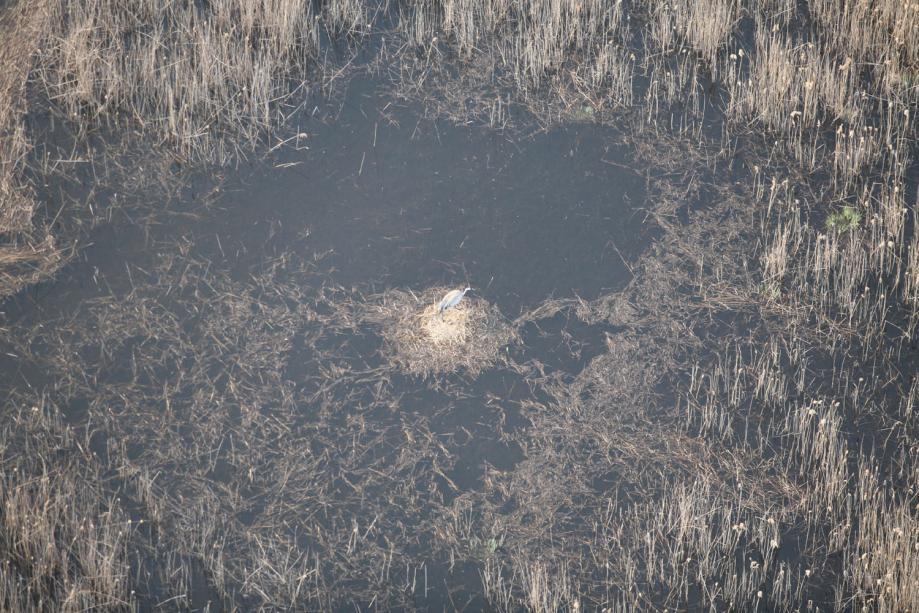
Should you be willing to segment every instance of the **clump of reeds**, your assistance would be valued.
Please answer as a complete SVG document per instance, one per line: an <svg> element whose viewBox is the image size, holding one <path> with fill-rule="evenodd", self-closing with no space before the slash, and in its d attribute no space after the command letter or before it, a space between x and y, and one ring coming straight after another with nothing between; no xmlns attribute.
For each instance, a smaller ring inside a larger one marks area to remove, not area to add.
<svg viewBox="0 0 919 613"><path fill-rule="evenodd" d="M68 258L63 250L56 247L53 235L49 232L41 233L33 228L25 232L5 236L9 240L0 246L0 299L16 293L26 287L51 277ZM34 235L39 234L40 238Z"/></svg>
<svg viewBox="0 0 919 613"><path fill-rule="evenodd" d="M135 606L131 551L129 544L138 525L132 523L117 499L104 491L99 468L80 445L74 434L46 406L36 406L18 410L5 425L0 437L0 466L3 470L0 483L0 581L0 608L9 611L54 610L70 612L93 610L129 610Z"/></svg>
<svg viewBox="0 0 919 613"><path fill-rule="evenodd" d="M481 298L468 296L457 306L439 313L436 305L447 289L435 286L419 294L398 290L392 290L383 294L367 306L367 320L379 326L391 360L409 373L425 376L461 371L467 372L473 376L500 360L502 350L517 339L517 332L496 307Z"/></svg>
<svg viewBox="0 0 919 613"><path fill-rule="evenodd" d="M884 95L893 95L903 91L903 85L915 85L914 79L919 66L919 20L916 16L916 4L894 0L882 0L872 3L868 3L851 0L841 3L824 0L811 0L809 4L812 14L821 26L821 38L840 53L863 65L877 76Z"/></svg>
<svg viewBox="0 0 919 613"><path fill-rule="evenodd" d="M23 97L32 54L37 48L44 16L43 8L40 2L38 6L13 6L0 8L0 62L5 68L0 76L0 299L17 292L27 286L50 277L66 259L49 231L33 221L38 204L22 173L30 147L29 138L23 122L23 112L26 106Z"/></svg>
<svg viewBox="0 0 919 613"><path fill-rule="evenodd" d="M717 53L728 41L733 32L739 17L740 3L736 0L722 0L706 3L690 0L680 0L676 2L665 2L654 0L646 1L648 12L648 28L650 36L657 48L667 54L676 53L687 47L691 49L712 68L717 67Z"/></svg>
<svg viewBox="0 0 919 613"><path fill-rule="evenodd" d="M399 72L397 87L403 93L415 92L428 99L436 97L448 102L454 98L462 110L456 111L457 104L442 103L438 105L446 114L486 118L491 125L503 126L502 107L495 107L495 99L508 96L547 117L584 120L595 111L626 107L633 103L636 58L629 47L632 35L627 28L628 15L624 2L607 3L596 1L551 0L523 5L503 0L482 6L474 0L448 0L444 2L413 1L400 5L400 33L410 43L425 50L425 58L418 70ZM463 91L455 91L456 75L444 71L443 78L434 78L443 68L439 61L443 47L452 50L463 62L459 76ZM470 100L468 93L475 90L484 92L477 100ZM545 97L538 93L546 86L553 95Z"/></svg>
<svg viewBox="0 0 919 613"><path fill-rule="evenodd" d="M916 493L912 487L903 491L881 480L877 466L871 459L862 457L857 468L856 483L850 500L853 507L846 519L854 528L843 549L848 572L841 583L845 592L851 593L854 602L864 607L883 612L915 610L919 605L919 592L916 588L919 577L919 522L915 513ZM915 483L918 475L914 466L905 476L909 483Z"/></svg>
<svg viewBox="0 0 919 613"><path fill-rule="evenodd" d="M35 51L37 44L35 37L40 31L42 11L38 10L28 12L19 7L5 7L0 13L0 60L6 68L0 76L0 234L30 228L34 205L30 197L15 180L22 166L30 145L21 119L25 105L22 98L30 65L30 55Z"/></svg>
<svg viewBox="0 0 919 613"><path fill-rule="evenodd" d="M76 121L85 122L131 117L149 136L170 142L175 149L186 157L224 162L238 154L239 149L259 139L266 130L276 126L284 119L280 104L291 91L291 82L302 81L307 64L317 53L319 26L313 3L289 0L254 3L235 0L180 4L159 0L127 3L109 0L92 0L88 2L52 2L36 74L51 99ZM328 17L336 30L362 20L348 15L361 7L354 3L328 2Z"/></svg>

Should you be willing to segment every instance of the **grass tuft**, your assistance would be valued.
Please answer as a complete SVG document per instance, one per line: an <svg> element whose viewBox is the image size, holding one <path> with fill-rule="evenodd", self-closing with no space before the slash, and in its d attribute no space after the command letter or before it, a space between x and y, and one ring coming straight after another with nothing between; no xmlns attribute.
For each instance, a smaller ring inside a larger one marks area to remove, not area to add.
<svg viewBox="0 0 919 613"><path fill-rule="evenodd" d="M828 231L839 233L851 232L855 230L860 226L862 219L861 213L854 207L847 206L830 214L826 221L826 227Z"/></svg>

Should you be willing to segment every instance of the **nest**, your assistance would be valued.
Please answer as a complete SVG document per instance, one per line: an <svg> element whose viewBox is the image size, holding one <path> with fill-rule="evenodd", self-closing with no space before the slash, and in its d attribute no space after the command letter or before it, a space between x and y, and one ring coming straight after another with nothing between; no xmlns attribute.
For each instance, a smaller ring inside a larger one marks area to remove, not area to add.
<svg viewBox="0 0 919 613"><path fill-rule="evenodd" d="M436 287L419 294L398 290L391 290L379 296L379 303L370 308L368 319L380 327L387 354L394 363L411 374L424 376L448 373L463 370L475 377L501 358L504 347L517 340L517 331L495 306L480 298L468 296L457 306L439 314L436 306L449 288Z"/></svg>

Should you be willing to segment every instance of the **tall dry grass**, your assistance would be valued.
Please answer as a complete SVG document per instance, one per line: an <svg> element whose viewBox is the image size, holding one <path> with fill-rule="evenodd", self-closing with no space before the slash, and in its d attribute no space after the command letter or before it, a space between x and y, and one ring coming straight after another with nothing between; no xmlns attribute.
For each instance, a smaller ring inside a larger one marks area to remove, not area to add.
<svg viewBox="0 0 919 613"><path fill-rule="evenodd" d="M2 474L0 481L0 557L0 609L19 612L50 610L76 612L90 610L132 610L136 605L134 597L135 571L130 541L136 528L117 500L104 493L101 471L76 435L43 407L31 407L17 411L0 435Z"/></svg>
<svg viewBox="0 0 919 613"><path fill-rule="evenodd" d="M23 288L51 276L66 259L48 229L35 222L34 217L39 205L32 190L22 176L25 161L30 149L29 137L22 119L25 107L23 97L32 57L38 48L38 39L45 21L45 3L39 2L28 5L16 4L0 9L0 62L4 67L0 79L0 299L17 292Z"/></svg>
<svg viewBox="0 0 919 613"><path fill-rule="evenodd" d="M318 52L319 25L312 3L295 0L268 0L261 2L226 0L204 3L181 3L141 0L130 1L94 0L86 2L52 2L39 63L39 76L49 98L77 122L110 121L127 116L159 140L168 141L181 155L224 163L283 120L281 102L289 96L292 87L305 78L307 67ZM335 2L325 5L333 27L342 27L349 19L340 10L343 3Z"/></svg>

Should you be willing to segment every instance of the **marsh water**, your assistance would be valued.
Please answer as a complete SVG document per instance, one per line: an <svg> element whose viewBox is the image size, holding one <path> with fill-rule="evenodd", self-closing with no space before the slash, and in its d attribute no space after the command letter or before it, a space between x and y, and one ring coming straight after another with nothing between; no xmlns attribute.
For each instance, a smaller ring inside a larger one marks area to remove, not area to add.
<svg viewBox="0 0 919 613"><path fill-rule="evenodd" d="M305 431L322 431L322 437L252 439L251 444L279 446L259 450L259 457L311 454L331 464L326 504L342 508L320 520L310 505L295 506L282 520L292 534L310 533L305 523L367 522L369 512L393 514L379 521L423 533L440 508L479 490L488 470L512 471L523 452L507 433L523 427L518 405L534 393L521 373L496 365L475 377L458 372L439 376L440 384L385 369L379 330L359 325L343 330L313 329L312 317L284 324L285 346L259 348L280 364L251 376L244 366L217 358L201 381L180 384L189 355L139 375L141 356L177 351L164 329L140 327L147 298L193 343L208 342L195 326L201 315L188 300L191 290L203 311L232 293L256 293L242 326L272 326L271 315L259 318L259 305L278 298L291 314L333 286L337 302L362 303L393 289L421 293L432 287L473 287L471 297L494 304L510 321L553 300L592 300L624 287L632 278L631 266L655 235L644 214L645 178L614 128L574 121L544 129L535 124L511 133L424 117L422 106L392 101L371 77L352 80L340 102L319 101L302 113L284 146L251 157L216 182L206 171L184 173L169 196L133 194L136 204L117 208L118 185L95 184L93 170L78 171L79 179L45 189L49 199L55 188L114 210L112 221L95 227L56 280L30 289L4 305L4 326L21 330L57 327L69 340L32 337L19 346L5 346L0 361L5 396L37 398L61 408L68 422L85 429L93 451L107 465L119 446L130 460L159 471L166 462L158 436L149 433L150 419L175 432L216 427L223 445L241 425L240 412L288 412L281 420ZM559 377L573 379L584 364L603 351L610 326L589 326L562 314L521 325L521 342L510 350L519 362L537 361ZM413 599L436 608L476 605L481 580L474 569L447 563L443 553L409 537L410 566L399 580L416 582L420 566L429 585L411 590ZM345 474L381 470L378 464L399 464L400 447L425 434L436 439L437 453L418 459L438 470L416 469L429 492L403 474L368 484L359 497L335 494ZM171 496L184 489L181 476L201 469L191 435L170 462L189 454L189 466L172 466L159 484ZM218 416L179 412L172 423L159 413L197 405L191 397L207 388L225 394ZM242 468L223 456L218 444L203 477L218 487L232 484ZM295 399L282 409L274 389L252 394L249 405L225 390L235 371L248 385L282 387ZM241 507L228 512L228 520L254 525L269 502L255 485ZM109 392L118 388L147 390L175 384L177 392L169 405L146 394L113 408ZM340 467L355 441L354 421L376 435L347 469ZM211 586L194 580L187 604L195 608L221 602ZM117 341L110 340L97 310L125 310ZM277 290L257 278L282 261L284 270L271 277L286 289ZM75 370L92 378L78 384L62 372L75 359L82 362ZM407 496L417 508L400 508L388 501ZM329 399L317 400L316 387L334 387ZM168 595L151 592L143 608ZM342 381L327 381L334 366ZM212 290L214 275L227 289ZM368 602L359 589L352 603ZM420 489L410 494L390 492L408 487ZM304 543L322 550L314 535ZM310 449L287 448L305 440ZM185 276L196 278L190 291ZM278 470L269 460L261 468Z"/></svg>
<svg viewBox="0 0 919 613"><path fill-rule="evenodd" d="M512 317L554 295L594 297L625 284L630 276L618 252L633 257L646 245L648 232L637 209L643 201L643 175L618 165L629 162L628 150L615 144L613 130L588 124L563 126L516 139L484 128L454 126L449 122L423 119L419 108L388 106L385 95L373 93L373 81L352 83L340 108L319 109L302 127L307 136L298 140L301 149L276 155L273 167L260 168L229 189L221 203L228 211L222 230L243 249L261 232L264 240L288 242L300 253L321 256L338 284L381 290L390 287L421 288L434 284L459 286L466 282Z"/></svg>
<svg viewBox="0 0 919 613"><path fill-rule="evenodd" d="M3 302L0 314L0 378L8 458L24 450L38 458L29 469L85 484L73 501L74 526L90 517L102 528L96 541L127 577L110 581L126 599L112 608L216 610L695 610L845 609L852 590L866 603L876 596L874 575L853 579L863 560L885 560L866 535L895 522L907 535L915 432L915 312L903 295L910 228L902 192L916 192L916 167L865 163L853 227L834 229L827 214L852 198L833 148L846 138L817 122L808 159L789 135L789 146L727 114L728 87L741 100L744 54L723 57L719 86L670 48L668 57L649 57L630 85L645 106L576 96L560 80L557 91L493 86L496 103L474 87L411 97L378 63L370 70L328 71L336 85L304 95L282 128L223 167L192 162L131 132L132 122L88 131L40 103L28 117L36 142L29 159L32 187L46 206L43 222L76 241L58 275ZM444 315L432 309L449 288L473 288L458 308ZM468 103L502 111L503 122L451 111ZM434 41L422 60L405 51L403 67L433 69ZM752 20L743 18L739 44L754 48ZM92 577L91 556L80 551L79 571ZM658 117L659 98L656 87L673 89ZM385 53L372 41L361 59Z"/></svg>

